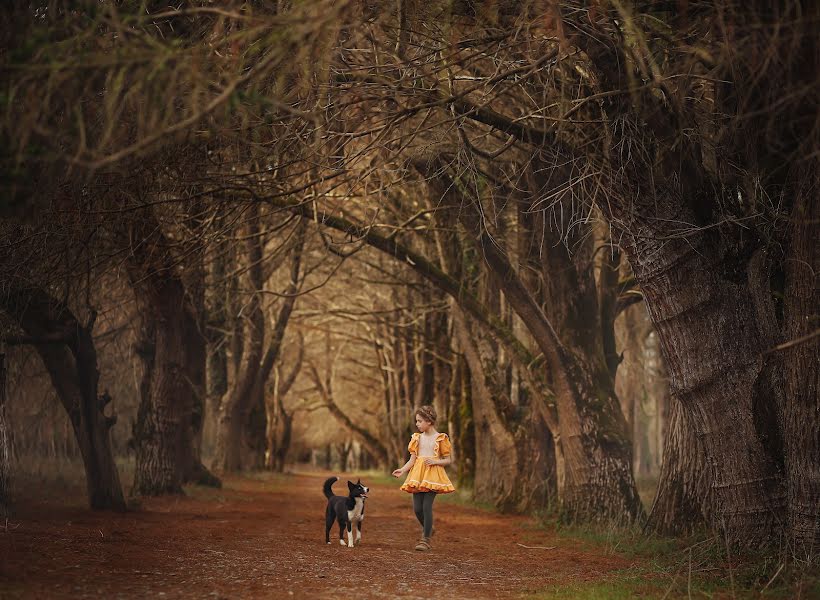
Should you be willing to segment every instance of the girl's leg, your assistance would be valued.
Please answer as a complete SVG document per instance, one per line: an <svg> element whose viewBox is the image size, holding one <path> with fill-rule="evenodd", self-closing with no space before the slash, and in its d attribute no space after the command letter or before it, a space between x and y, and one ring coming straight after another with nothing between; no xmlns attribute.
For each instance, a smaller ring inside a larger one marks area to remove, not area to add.
<svg viewBox="0 0 820 600"><path fill-rule="evenodd" d="M431 537L433 526L433 502L436 496L436 492L426 492L422 505L423 519L422 524L424 529L423 536L428 539Z"/></svg>
<svg viewBox="0 0 820 600"><path fill-rule="evenodd" d="M422 526L424 526L425 522L424 517L424 499L427 494L426 492L418 492L412 494L413 498L413 507L415 515Z"/></svg>

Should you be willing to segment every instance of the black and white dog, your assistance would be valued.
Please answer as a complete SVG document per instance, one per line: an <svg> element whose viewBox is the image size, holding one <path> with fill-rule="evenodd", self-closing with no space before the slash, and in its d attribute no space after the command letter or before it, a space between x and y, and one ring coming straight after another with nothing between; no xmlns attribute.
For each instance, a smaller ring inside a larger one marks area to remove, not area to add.
<svg viewBox="0 0 820 600"><path fill-rule="evenodd" d="M353 525L357 526L355 543L359 544L361 540L361 523L364 517L365 500L370 489L361 484L360 479L354 484L348 480L349 496L338 496L333 494L332 485L340 478L332 477L324 482L323 491L325 496L328 500L326 512L326 543L331 544L329 534L335 520L339 525L339 544L345 545L343 532L347 529L348 539L347 545L350 549L354 546Z"/></svg>

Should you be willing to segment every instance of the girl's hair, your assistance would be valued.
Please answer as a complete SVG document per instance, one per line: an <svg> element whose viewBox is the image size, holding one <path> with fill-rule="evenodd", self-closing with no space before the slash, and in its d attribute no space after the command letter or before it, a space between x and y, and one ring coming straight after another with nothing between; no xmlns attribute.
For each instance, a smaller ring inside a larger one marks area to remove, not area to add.
<svg viewBox="0 0 820 600"><path fill-rule="evenodd" d="M425 405L416 409L414 416L421 416L425 420L431 423L435 424L437 418L437 414L433 406L429 405Z"/></svg>

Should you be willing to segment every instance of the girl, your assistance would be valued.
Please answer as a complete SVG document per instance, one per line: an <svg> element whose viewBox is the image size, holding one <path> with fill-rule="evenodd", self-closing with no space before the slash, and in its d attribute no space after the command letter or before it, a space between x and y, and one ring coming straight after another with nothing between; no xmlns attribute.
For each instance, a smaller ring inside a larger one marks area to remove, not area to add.
<svg viewBox="0 0 820 600"><path fill-rule="evenodd" d="M437 493L453 493L455 489L443 467L451 464L451 445L447 434L440 433L435 429L436 413L432 406L425 405L415 411L415 423L420 433L413 433L408 448L411 457L404 466L393 471L392 475L398 478L409 471L406 481L400 489L413 494L413 505L415 514L423 528L422 538L414 548L418 551L426 551L431 549L430 541L433 531L433 521L432 506Z"/></svg>

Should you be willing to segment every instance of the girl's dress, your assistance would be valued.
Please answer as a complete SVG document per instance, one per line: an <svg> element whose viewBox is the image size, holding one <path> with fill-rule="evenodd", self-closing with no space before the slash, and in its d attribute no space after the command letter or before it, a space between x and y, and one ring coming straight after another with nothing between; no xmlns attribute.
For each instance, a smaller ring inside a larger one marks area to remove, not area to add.
<svg viewBox="0 0 820 600"><path fill-rule="evenodd" d="M416 454L417 458L407 477L405 482L400 489L409 493L426 492L435 492L441 494L454 492L455 488L449 479L443 466L439 465L428 466L424 462L424 456L418 456L420 433L414 433L408 446L409 452ZM435 441L433 458L439 459L451 455L451 443L446 433L439 433L436 437Z"/></svg>

